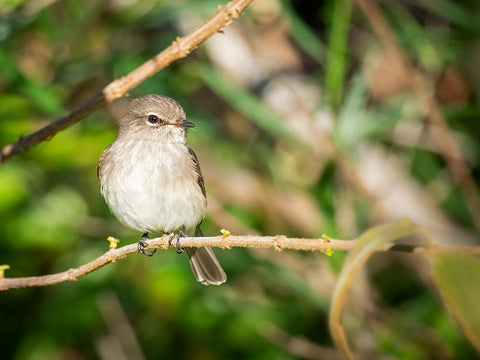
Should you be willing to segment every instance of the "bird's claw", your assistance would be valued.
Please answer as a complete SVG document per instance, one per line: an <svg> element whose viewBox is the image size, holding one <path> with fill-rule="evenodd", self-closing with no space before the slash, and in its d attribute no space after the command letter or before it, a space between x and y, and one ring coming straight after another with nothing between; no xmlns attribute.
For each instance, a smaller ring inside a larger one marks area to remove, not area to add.
<svg viewBox="0 0 480 360"><path fill-rule="evenodd" d="M181 230L180 232L171 236L170 237L168 241L169 247L173 246L172 245L173 240L175 239L175 243L177 250L175 251L179 254L183 253L184 249L180 244L180 239L186 236L184 230Z"/></svg>
<svg viewBox="0 0 480 360"><path fill-rule="evenodd" d="M156 249L150 250L150 251L146 249L147 247L147 242L145 242L149 239L148 237L148 233L144 233L140 241L138 243L138 251L142 254L149 257L153 256L156 252L157 251Z"/></svg>

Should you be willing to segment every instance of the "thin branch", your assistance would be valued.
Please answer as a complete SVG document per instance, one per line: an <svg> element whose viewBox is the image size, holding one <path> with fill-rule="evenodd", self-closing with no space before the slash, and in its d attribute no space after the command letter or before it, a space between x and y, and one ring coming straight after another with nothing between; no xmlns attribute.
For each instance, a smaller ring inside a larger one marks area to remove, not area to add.
<svg viewBox="0 0 480 360"><path fill-rule="evenodd" d="M253 2L253 0L234 0L223 6L219 6L217 12L196 29L184 37L179 37L168 47L154 57L138 67L128 74L110 83L99 93L77 107L68 114L54 121L48 125L30 134L21 137L16 141L3 147L0 152L0 164L12 157L21 153L38 144L51 138L57 133L83 119L97 109L121 97L129 90L135 87L176 60L185 57L204 41L238 18L245 8Z"/></svg>
<svg viewBox="0 0 480 360"><path fill-rule="evenodd" d="M181 239L181 246L186 247L202 247L207 246L228 249L236 247L271 248L278 251L285 250L319 251L329 254L333 251L348 251L355 245L356 240L342 240L322 238L318 239L290 238L281 235L277 236L232 236L226 236L209 237L186 237ZM39 286L47 286L69 281L74 281L108 264L113 263L130 255L138 252L137 244L131 244L120 248L112 249L90 262L76 268L72 268L66 271L54 274L31 277L5 278L0 275L0 290ZM423 246L391 244L381 247L379 251L397 251L431 255L446 252L460 252L472 255L480 255L480 246ZM157 238L147 241L147 249L169 249L170 234Z"/></svg>
<svg viewBox="0 0 480 360"><path fill-rule="evenodd" d="M472 217L476 229L480 232L480 196L475 182L472 177L470 169L463 156L459 146L450 131L441 109L432 92L427 78L424 74L414 67L399 45L398 47L395 35L388 24L382 12L380 7L375 0L355 0L370 23L374 32L383 45L386 51L393 55L402 70L404 77L409 83L428 121L429 129L439 150L446 161L447 167L453 179L456 183L463 194L464 199Z"/></svg>

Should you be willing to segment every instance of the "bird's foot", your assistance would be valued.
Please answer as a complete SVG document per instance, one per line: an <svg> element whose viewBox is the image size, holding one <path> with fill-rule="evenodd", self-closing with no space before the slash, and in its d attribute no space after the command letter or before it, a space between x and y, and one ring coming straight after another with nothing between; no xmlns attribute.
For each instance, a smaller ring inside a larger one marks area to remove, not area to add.
<svg viewBox="0 0 480 360"><path fill-rule="evenodd" d="M148 234L148 232L147 232L143 234L142 237L138 243L138 251L142 254L149 257L153 256L156 251L156 249L149 251L146 249L147 245L146 241L149 239Z"/></svg>
<svg viewBox="0 0 480 360"><path fill-rule="evenodd" d="M181 231L180 229L180 232L171 236L168 241L169 246L171 247L174 239L175 239L175 244L177 248L177 251L175 251L179 254L183 253L184 249L184 248L180 246L180 239L184 237L186 237L185 231L185 227L183 227Z"/></svg>

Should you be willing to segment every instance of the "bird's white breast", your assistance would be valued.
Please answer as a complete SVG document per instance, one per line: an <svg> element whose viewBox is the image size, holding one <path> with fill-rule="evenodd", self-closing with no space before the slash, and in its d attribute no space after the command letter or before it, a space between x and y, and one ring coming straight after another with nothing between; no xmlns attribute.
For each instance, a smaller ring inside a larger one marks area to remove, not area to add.
<svg viewBox="0 0 480 360"><path fill-rule="evenodd" d="M188 229L200 223L206 213L206 199L198 183L198 173L185 143L170 143L164 144L152 141L141 140L120 141L116 140L103 154L104 159L100 173L101 192L112 212L118 220L128 227L142 232L161 231L168 233L184 226Z"/></svg>

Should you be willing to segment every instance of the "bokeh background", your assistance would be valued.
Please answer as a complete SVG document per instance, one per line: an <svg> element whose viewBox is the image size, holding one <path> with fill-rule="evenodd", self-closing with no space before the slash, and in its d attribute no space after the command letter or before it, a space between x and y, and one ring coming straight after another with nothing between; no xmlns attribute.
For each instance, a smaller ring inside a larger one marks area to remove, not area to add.
<svg viewBox="0 0 480 360"><path fill-rule="evenodd" d="M131 98L153 93L171 96L182 104L196 128L189 132L189 141L199 157L209 198L209 212L202 228L207 235L217 235L223 227L235 234L260 234L318 238L324 233L336 238L351 239L370 227L403 215L426 227L438 243L445 244L479 244L473 215L430 134L423 111L394 60L383 49L360 8L350 1L258 0L239 19L187 56L130 91ZM326 327L330 298L345 255L249 249L215 250L230 279L221 287L205 287L195 282L185 255L177 255L173 248L148 258L136 254L73 282L47 287L0 292L0 358L5 359L279 359L339 359ZM132 0L82 1L0 1L0 145L5 145L61 116L169 45L179 35L186 34L215 12L220 2ZM122 115L129 101L119 100L24 154L0 165L0 264L10 264L9 277L49 274L87 263L107 250L109 234L121 239L120 245L136 242L140 235L122 227L110 214L99 192L95 166L102 151L115 138L114 120ZM343 321L354 350L367 359L476 359L480 358L444 309L433 286L427 260L408 254L376 254L354 285ZM430 86L478 185L480 145L480 5L477 0L463 1L446 0L424 1L380 1L385 16L407 58L427 76Z"/></svg>

